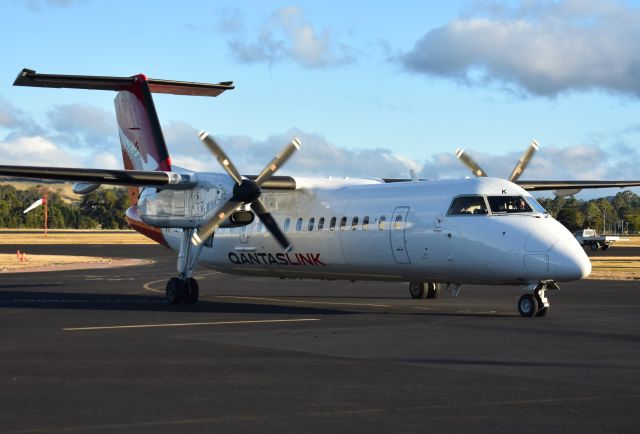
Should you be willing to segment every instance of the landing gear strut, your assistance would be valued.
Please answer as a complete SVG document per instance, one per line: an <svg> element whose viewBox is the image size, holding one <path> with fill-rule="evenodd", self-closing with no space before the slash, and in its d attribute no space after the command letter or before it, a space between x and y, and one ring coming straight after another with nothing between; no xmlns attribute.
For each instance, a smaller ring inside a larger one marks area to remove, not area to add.
<svg viewBox="0 0 640 434"><path fill-rule="evenodd" d="M412 298L416 299L429 298L437 298L439 294L439 288L437 283L431 282L410 282L409 289L410 294Z"/></svg>
<svg viewBox="0 0 640 434"><path fill-rule="evenodd" d="M532 285L528 285L527 289L533 287L532 293L525 294L521 296L517 304L520 315L524 317L530 317L535 316L542 317L547 315L551 306L546 296L546 290L559 289L559 287L554 281L545 281Z"/></svg>
<svg viewBox="0 0 640 434"><path fill-rule="evenodd" d="M177 268L179 273L179 277L173 277L167 282L166 291L166 298L169 304L178 304L182 303L189 304L194 304L198 301L199 293L199 286L195 278L192 277L193 271L196 265L204 244L194 247L190 241L194 231L193 227L184 229L177 264Z"/></svg>

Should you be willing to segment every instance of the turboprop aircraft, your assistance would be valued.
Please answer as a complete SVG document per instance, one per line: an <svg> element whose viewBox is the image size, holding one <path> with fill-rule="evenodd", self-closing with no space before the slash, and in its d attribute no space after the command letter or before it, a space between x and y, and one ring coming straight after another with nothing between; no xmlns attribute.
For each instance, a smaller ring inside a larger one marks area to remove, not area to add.
<svg viewBox="0 0 640 434"><path fill-rule="evenodd" d="M257 176L243 176L208 132L199 135L225 171L214 173L195 172L172 165L152 98L152 92L215 97L234 87L231 81L211 84L152 79L141 75L118 77L40 74L24 68L13 84L20 86L116 90L115 106L125 170L12 166L0 166L0 175L77 181L73 189L83 195L103 184L128 185L132 205L125 213L130 227L177 252L177 276L168 280L165 293L169 303L197 303L200 288L192 273L198 263L226 273L284 278L368 280L409 282L410 295L415 298L435 298L444 284L457 292L462 284L519 285L527 291L516 304L522 317L543 316L550 310L546 290L559 288L557 283L585 278L591 272L591 261L569 231L549 215L528 191L594 188L640 186L640 181L519 181L519 177L538 145L532 144L507 180L489 177L463 150L457 156L475 172L476 178L433 181L419 180L413 172L410 179L289 177L273 175L302 145L295 137Z"/></svg>

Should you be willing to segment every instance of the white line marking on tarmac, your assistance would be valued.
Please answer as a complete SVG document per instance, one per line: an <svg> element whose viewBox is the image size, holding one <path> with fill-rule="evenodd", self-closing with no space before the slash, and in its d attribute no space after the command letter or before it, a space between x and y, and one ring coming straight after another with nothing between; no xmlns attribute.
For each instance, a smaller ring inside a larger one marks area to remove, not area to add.
<svg viewBox="0 0 640 434"><path fill-rule="evenodd" d="M176 323L154 324L123 325L115 326L78 327L70 328L63 328L63 331L89 331L106 330L129 329L158 328L180 327L214 325L231 325L254 324L286 323L301 322L321 321L321 318L304 318L302 319L290 319L268 320L257 320L235 321L202 322L188 323Z"/></svg>
<svg viewBox="0 0 640 434"><path fill-rule="evenodd" d="M307 304L330 305L356 306L365 307L376 307L391 308L391 305L360 303L331 302L318 302L302 300L290 300L274 298L259 297L239 296L214 296L214 298L222 298L235 299L246 300L269 301L273 301L289 303Z"/></svg>

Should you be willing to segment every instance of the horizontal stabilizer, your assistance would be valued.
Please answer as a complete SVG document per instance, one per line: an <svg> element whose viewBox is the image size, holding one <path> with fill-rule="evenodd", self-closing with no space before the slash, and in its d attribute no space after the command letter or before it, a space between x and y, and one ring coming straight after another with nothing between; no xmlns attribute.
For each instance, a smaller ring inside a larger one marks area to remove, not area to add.
<svg viewBox="0 0 640 434"><path fill-rule="evenodd" d="M89 89L118 91L129 90L136 80L143 79L147 81L151 92L182 95L203 96L217 96L226 90L234 89L233 82L223 82L216 84L188 82L147 78L143 75L139 75L128 77L96 76L41 74L29 69L23 69L14 82L15 86Z"/></svg>

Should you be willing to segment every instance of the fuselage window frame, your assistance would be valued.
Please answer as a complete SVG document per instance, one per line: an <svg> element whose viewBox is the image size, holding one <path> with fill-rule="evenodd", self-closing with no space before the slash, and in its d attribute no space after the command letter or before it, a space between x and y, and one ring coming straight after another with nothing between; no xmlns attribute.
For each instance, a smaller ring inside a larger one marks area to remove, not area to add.
<svg viewBox="0 0 640 434"><path fill-rule="evenodd" d="M308 231L313 231L315 222L315 218L314 217L310 217L308 224Z"/></svg>
<svg viewBox="0 0 640 434"><path fill-rule="evenodd" d="M347 217L345 216L343 216L340 221L340 230L342 231L346 230L347 222Z"/></svg>
<svg viewBox="0 0 640 434"><path fill-rule="evenodd" d="M329 229L330 231L334 231L335 230L337 218L335 216L331 218L330 223Z"/></svg>
<svg viewBox="0 0 640 434"><path fill-rule="evenodd" d="M317 230L319 231L323 231L324 229L324 225L325 219L324 217L320 217L318 221Z"/></svg>
<svg viewBox="0 0 640 434"><path fill-rule="evenodd" d="M386 217L387 216L383 215L379 217L378 224L378 230L384 230L385 228Z"/></svg>

